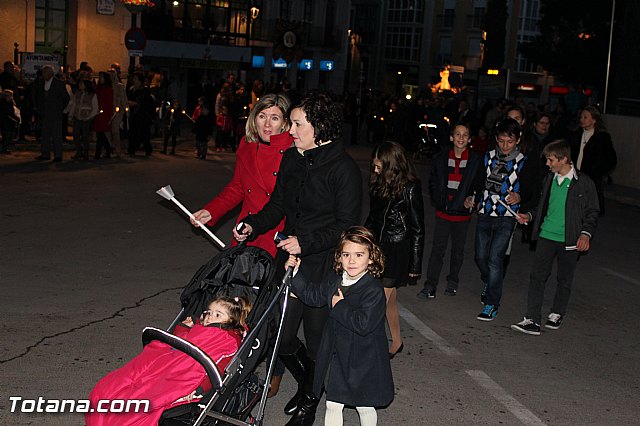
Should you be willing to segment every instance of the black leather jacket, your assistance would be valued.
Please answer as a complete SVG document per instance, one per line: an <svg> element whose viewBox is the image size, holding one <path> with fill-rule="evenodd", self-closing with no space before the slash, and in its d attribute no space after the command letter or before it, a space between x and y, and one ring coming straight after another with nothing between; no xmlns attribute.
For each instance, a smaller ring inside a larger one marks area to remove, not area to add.
<svg viewBox="0 0 640 426"><path fill-rule="evenodd" d="M383 242L398 242L409 239L410 243L409 274L421 274L425 232L424 219L424 211L422 191L420 181L407 183L401 197L390 200L371 196L370 211L365 223L365 227L372 231L378 241Z"/></svg>

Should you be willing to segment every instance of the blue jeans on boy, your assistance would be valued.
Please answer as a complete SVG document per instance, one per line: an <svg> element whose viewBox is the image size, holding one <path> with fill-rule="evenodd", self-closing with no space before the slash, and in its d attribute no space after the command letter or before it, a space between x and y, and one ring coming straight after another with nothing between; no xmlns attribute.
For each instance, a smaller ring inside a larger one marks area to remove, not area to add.
<svg viewBox="0 0 640 426"><path fill-rule="evenodd" d="M516 224L515 218L511 217L493 217L486 215L479 215L476 228L475 249L475 261L480 271L482 281L486 286L486 305L492 305L499 306L502 294L503 280L503 264L505 253Z"/></svg>

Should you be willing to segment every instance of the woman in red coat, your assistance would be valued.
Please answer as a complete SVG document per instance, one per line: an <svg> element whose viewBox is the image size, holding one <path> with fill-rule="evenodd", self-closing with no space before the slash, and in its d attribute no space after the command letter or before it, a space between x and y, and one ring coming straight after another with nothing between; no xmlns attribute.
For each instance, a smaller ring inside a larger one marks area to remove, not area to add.
<svg viewBox="0 0 640 426"><path fill-rule="evenodd" d="M95 118L93 124L93 129L96 133L97 142L95 156L96 160L100 159L103 146L105 150L105 158L110 158L111 148L109 141L106 134L111 131L111 122L114 110L114 93L111 80L111 76L106 72L100 72L98 84L96 88L96 94L98 102L99 113Z"/></svg>
<svg viewBox="0 0 640 426"><path fill-rule="evenodd" d="M288 131L290 126L286 117L291 103L285 95L267 94L260 99L249 115L246 126L246 134L240 142L237 153L234 175L230 183L211 201L202 209L196 212L191 222L197 227L196 220L212 227L222 217L242 202L242 208L238 218L242 218L260 211L269 199L274 188L279 167L283 154L292 144L292 139ZM284 220L273 229L265 233L247 244L263 248L274 257L277 250L273 240L274 232L283 230Z"/></svg>

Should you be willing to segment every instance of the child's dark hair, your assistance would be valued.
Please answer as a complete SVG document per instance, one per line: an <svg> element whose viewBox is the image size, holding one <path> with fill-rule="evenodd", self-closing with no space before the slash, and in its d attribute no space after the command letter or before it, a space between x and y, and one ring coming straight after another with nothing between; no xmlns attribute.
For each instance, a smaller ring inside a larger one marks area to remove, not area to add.
<svg viewBox="0 0 640 426"><path fill-rule="evenodd" d="M398 143L391 141L385 141L376 147L372 153L372 159L378 159L382 164L382 169L381 174L371 173L370 182L370 190L373 195L386 199L399 197L406 186L407 182L414 182L419 180L416 173L414 164L404 148Z"/></svg>
<svg viewBox="0 0 640 426"><path fill-rule="evenodd" d="M214 298L208 305L214 302L220 302L228 311L230 320L226 325L240 333L245 333L247 325L246 319L251 309L251 302L246 297L240 296L230 297L232 296L223 296Z"/></svg>
<svg viewBox="0 0 640 426"><path fill-rule="evenodd" d="M346 242L351 242L366 246L369 252L369 258L372 262L368 267L368 272L373 276L377 278L381 277L384 271L384 257L382 252L378 245L374 242L374 236L367 228L360 226L353 226L342 233L338 242L334 257L334 271L340 275L343 271L341 260L342 250Z"/></svg>
<svg viewBox="0 0 640 426"><path fill-rule="evenodd" d="M496 139L500 134L505 134L511 137L515 137L516 139L520 139L522 132L521 127L517 121L511 118L505 118L499 122L496 126L495 131Z"/></svg>

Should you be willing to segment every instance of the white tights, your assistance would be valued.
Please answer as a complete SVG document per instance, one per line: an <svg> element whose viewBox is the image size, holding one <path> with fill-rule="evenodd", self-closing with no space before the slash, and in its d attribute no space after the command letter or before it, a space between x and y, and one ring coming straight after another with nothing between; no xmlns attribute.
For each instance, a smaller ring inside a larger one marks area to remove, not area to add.
<svg viewBox="0 0 640 426"><path fill-rule="evenodd" d="M344 404L339 403L327 400L326 403L325 426L343 426L343 415L342 415ZM360 418L360 426L377 426L377 413L374 407L356 407Z"/></svg>

